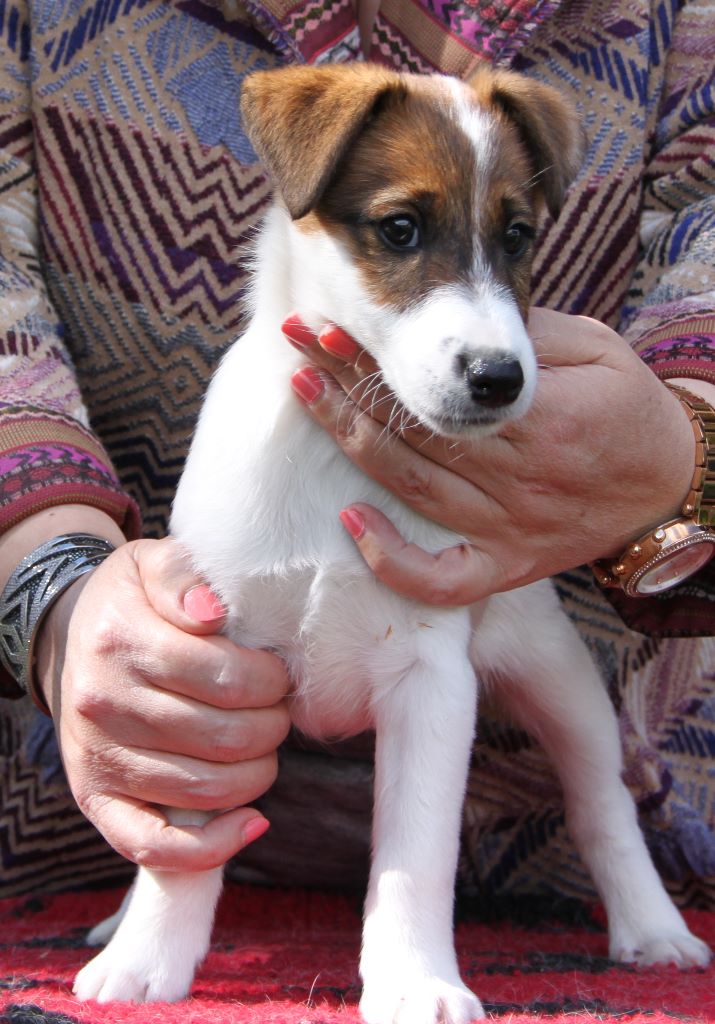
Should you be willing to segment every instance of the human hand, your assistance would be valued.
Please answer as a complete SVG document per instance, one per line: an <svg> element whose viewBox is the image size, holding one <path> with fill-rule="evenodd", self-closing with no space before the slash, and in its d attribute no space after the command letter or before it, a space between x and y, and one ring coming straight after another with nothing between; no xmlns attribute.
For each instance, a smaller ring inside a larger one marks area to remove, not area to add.
<svg viewBox="0 0 715 1024"><path fill-rule="evenodd" d="M54 719L68 782L81 810L117 851L142 866L173 870L202 870L217 866L264 832L269 822L248 805L271 785L276 775L276 749L290 728L284 699L289 683L281 660L269 653L238 648L218 632L223 623L223 608L190 568L183 549L174 539L137 541L122 545L90 575L79 580L55 603L38 639L38 676ZM163 807L224 811L202 827L168 825Z"/></svg>
<svg viewBox="0 0 715 1024"><path fill-rule="evenodd" d="M491 435L470 442L436 437L418 427L390 433L384 424L401 422L394 395L375 381L376 364L340 328L325 328L317 339L293 317L283 325L286 337L320 368L308 366L295 372L292 385L316 421L334 436L350 459L416 511L465 537L465 542L434 555L406 542L379 510L358 501L340 515L375 575L394 590L434 605L463 605L599 558L617 556L634 537L677 514L688 491L694 466L694 440L689 421L678 400L615 332L593 319L533 308L527 325L540 363L535 401L527 414Z"/></svg>

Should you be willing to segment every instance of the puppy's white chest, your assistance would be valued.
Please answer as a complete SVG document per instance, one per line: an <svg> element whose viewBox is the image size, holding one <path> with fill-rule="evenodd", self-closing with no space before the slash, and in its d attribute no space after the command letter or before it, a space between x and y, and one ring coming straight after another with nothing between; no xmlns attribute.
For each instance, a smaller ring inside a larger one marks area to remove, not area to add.
<svg viewBox="0 0 715 1024"><path fill-rule="evenodd" d="M393 595L366 573L345 562L314 571L295 570L284 575L256 576L246 580L231 602L228 635L240 645L274 650L285 661L294 684L290 705L292 721L305 733L321 739L352 735L373 725L374 703L409 671L421 646L440 635L440 626L446 615L461 617L460 613L431 610Z"/></svg>

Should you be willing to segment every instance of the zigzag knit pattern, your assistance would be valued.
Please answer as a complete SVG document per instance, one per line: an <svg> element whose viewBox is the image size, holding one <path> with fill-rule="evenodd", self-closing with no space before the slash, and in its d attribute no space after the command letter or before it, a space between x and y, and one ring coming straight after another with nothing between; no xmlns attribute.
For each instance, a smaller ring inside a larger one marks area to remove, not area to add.
<svg viewBox="0 0 715 1024"><path fill-rule="evenodd" d="M241 327L246 249L269 199L269 185L242 130L237 110L241 81L248 72L293 60L354 59L358 47L351 0L240 1L0 2L0 289L0 340L4 398L40 403L66 424L68 448L81 449L89 421L113 463L91 493L119 519L131 512L116 506L120 480L141 509L147 533L161 534L207 379ZM384 0L373 35L371 56L398 68L466 75L485 59L512 66L558 86L578 104L589 147L584 168L557 224L545 225L533 276L536 302L595 317L621 329L664 373L713 367L713 191L712 9L704 0L684 6L674 0L573 0L563 3ZM714 654L712 640L649 640L630 632L584 572L573 572L559 582L566 607L591 646L621 718L628 776L660 868L683 903L715 901ZM496 724L485 715L466 798L461 881L471 893L542 889L590 897L590 883L567 837L558 785L540 750L527 737ZM65 887L77 877L114 878L127 871L74 809L45 735L35 731L35 748L25 747L30 711L20 705L0 715L0 854L7 891ZM299 835L291 812L317 791L331 841L349 835L342 871L355 843L366 848L370 774L355 769L354 830L330 827L328 807L345 805L344 775L323 757L294 784L287 776L266 800L273 828L243 869L251 877L294 882L299 868L286 866L286 849L295 852L306 882L319 881L325 854ZM679 599L687 620L715 592L696 588Z"/></svg>

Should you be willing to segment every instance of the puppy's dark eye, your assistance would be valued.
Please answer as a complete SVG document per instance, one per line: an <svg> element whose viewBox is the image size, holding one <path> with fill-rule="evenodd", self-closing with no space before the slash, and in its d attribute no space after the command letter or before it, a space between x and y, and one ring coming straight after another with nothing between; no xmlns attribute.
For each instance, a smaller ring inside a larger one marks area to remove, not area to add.
<svg viewBox="0 0 715 1024"><path fill-rule="evenodd" d="M389 247L398 251L402 251L416 249L421 243L421 233L417 221L409 215L402 214L384 218L378 225L378 234L382 241Z"/></svg>
<svg viewBox="0 0 715 1024"><path fill-rule="evenodd" d="M505 254L512 259L522 256L526 251L530 243L534 237L534 231L529 225L521 223L512 223L507 227L503 237L503 246Z"/></svg>

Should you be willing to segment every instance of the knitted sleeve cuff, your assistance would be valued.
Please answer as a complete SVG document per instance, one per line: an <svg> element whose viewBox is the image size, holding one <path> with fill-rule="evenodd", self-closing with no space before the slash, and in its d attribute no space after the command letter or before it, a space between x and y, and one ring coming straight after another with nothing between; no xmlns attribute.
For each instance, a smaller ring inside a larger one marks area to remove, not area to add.
<svg viewBox="0 0 715 1024"><path fill-rule="evenodd" d="M84 504L103 510L115 520L130 539L140 534L140 515L137 505L123 490L105 450L91 433L75 420L61 414L25 406L13 406L0 404L0 533L36 512L55 505L73 503Z"/></svg>
<svg viewBox="0 0 715 1024"><path fill-rule="evenodd" d="M56 505L74 503L92 506L105 512L115 520L130 540L140 535L140 514L136 503L123 491L105 450L88 430L71 418L42 409L0 403L0 533L36 512ZM4 670L0 669L0 696L12 698L23 697L23 692Z"/></svg>
<svg viewBox="0 0 715 1024"><path fill-rule="evenodd" d="M715 311L712 316L706 317L699 316L676 323L671 323L647 332L633 344L633 348L661 379L666 379L679 377L709 380L715 383Z"/></svg>

